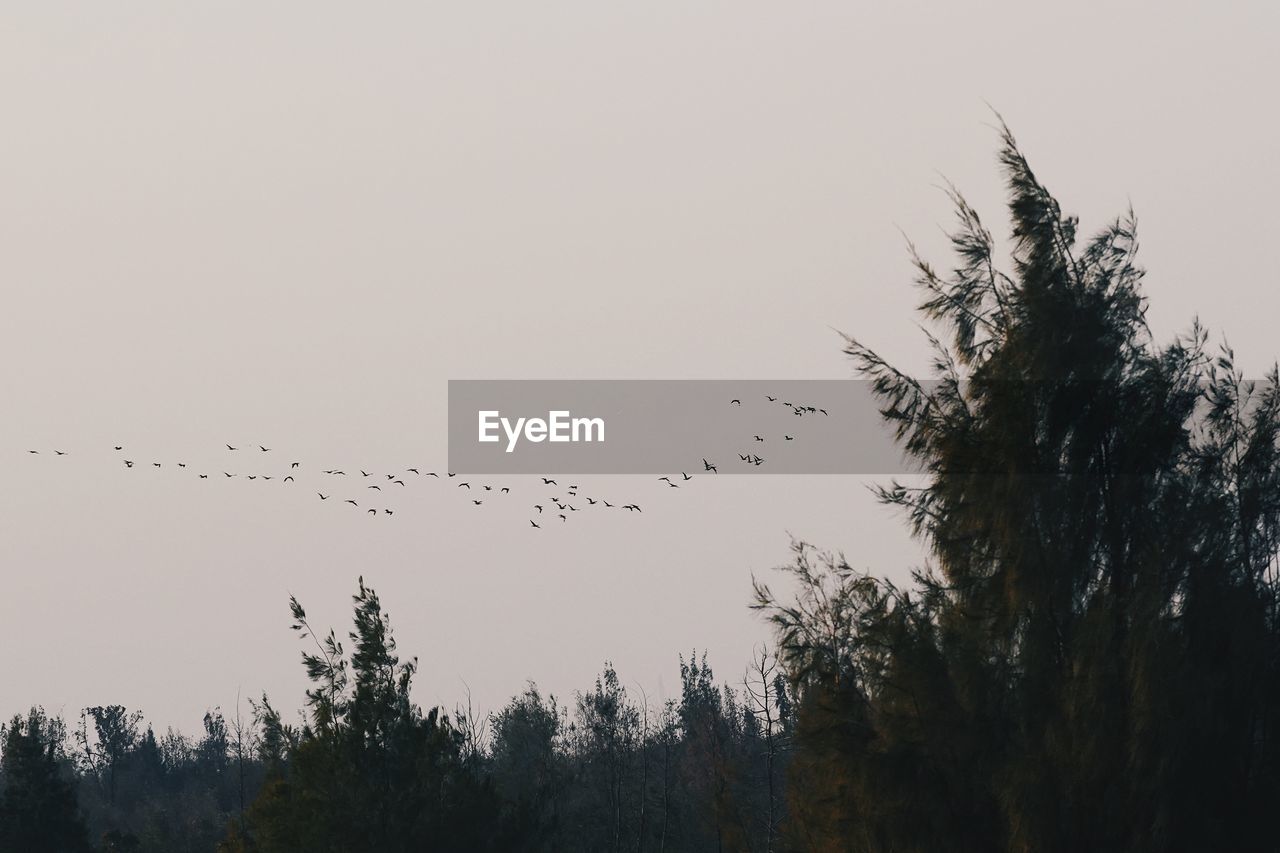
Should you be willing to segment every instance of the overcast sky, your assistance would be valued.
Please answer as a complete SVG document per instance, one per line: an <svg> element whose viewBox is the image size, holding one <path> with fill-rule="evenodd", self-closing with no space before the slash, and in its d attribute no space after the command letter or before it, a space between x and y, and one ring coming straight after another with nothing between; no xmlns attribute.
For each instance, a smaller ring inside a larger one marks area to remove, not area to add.
<svg viewBox="0 0 1280 853"><path fill-rule="evenodd" d="M642 502L644 516L615 514L535 536L522 513L485 513L443 489L417 488L394 519L340 512L315 498L316 468L396 470L444 466L446 381L451 378L839 378L851 375L831 326L856 334L914 372L926 366L900 228L942 265L950 213L938 175L953 179L999 233L1005 226L988 101L1007 118L1040 176L1090 232L1131 203L1138 213L1154 330L1166 339L1199 315L1258 373L1280 352L1275 237L1280 231L1277 5L1068 4L758 3L10 3L0 21L0 399L0 674L0 715L40 703L74 718L83 705L123 703L158 723L195 731L205 708L269 690L279 707L300 707L304 683L285 604L296 593L318 623L345 629L357 574L381 592L405 652L421 655L420 701L453 705L468 684L478 707L493 711L528 678L567 699L611 658L626 683L657 698L678 693L676 654L706 647L718 678L736 680L765 628L747 609L751 578L786 560L789 533L847 553L854 564L901 578L922 555L856 478L733 477L669 495L649 478L591 480L582 490ZM309 479L296 484L196 479L194 470L271 473L289 457ZM273 447L257 459L230 458L225 443Z"/></svg>

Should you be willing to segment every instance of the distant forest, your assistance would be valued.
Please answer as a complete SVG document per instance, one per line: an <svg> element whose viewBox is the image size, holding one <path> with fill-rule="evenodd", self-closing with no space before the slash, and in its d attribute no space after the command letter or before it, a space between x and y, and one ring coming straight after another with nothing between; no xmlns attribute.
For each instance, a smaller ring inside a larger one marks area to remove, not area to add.
<svg viewBox="0 0 1280 853"><path fill-rule="evenodd" d="M310 684L297 725L264 695L232 719L213 709L195 737L155 732L137 711L107 705L64 721L37 708L6 723L0 738L0 850L387 853L402 851L696 851L914 853L949 851L1275 851L1280 845L1280 448L1280 374L1247 383L1228 348L1213 349L1199 324L1169 344L1156 343L1147 326L1133 215L1121 216L1087 240L1037 179L1005 128L1000 154L1011 214L1010 266L997 266L995 239L957 191L953 262L942 272L912 251L936 381L918 382L851 337L845 351L879 396L884 422L925 475L877 488L928 550L929 558L904 586L852 569L843 557L797 542L778 593L756 578L753 605L772 628L774 650L745 651L729 679L694 652L680 658L680 698L656 705L606 665L595 683L569 697L546 696L533 683L490 716L421 708L410 698L417 661L400 654L378 595L359 580L350 632L313 629L301 602L289 602Z"/></svg>

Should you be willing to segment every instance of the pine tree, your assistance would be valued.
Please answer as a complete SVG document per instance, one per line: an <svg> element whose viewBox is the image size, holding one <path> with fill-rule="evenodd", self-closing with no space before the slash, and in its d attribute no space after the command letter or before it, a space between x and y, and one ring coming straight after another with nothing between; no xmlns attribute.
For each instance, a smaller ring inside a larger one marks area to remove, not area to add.
<svg viewBox="0 0 1280 853"><path fill-rule="evenodd" d="M1274 369L1263 383L1245 383L1228 348L1212 358L1201 327L1168 345L1157 345L1146 324L1134 218L1129 213L1078 246L1077 224L1039 182L1005 128L1001 155L1012 218L1012 274L997 269L994 238L960 194L952 192L960 223L951 240L959 260L946 275L912 252L926 316L946 333L930 338L937 376L926 382L907 376L860 342L849 338L847 350L880 399L882 415L923 474L922 482L894 482L878 490L928 545L931 558L907 589L855 571L843 559L800 544L791 570L799 595L785 604L760 583L756 601L777 627L783 659L800 693L792 830L808 849L883 851L1271 850L1276 842L1266 814L1278 795L1277 535L1280 530L1280 378Z"/></svg>

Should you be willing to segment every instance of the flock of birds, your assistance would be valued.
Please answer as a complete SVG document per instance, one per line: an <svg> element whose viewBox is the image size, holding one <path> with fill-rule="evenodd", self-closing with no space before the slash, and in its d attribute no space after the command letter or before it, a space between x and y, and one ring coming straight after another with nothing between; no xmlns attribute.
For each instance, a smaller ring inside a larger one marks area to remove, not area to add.
<svg viewBox="0 0 1280 853"><path fill-rule="evenodd" d="M514 494L512 485L481 481L474 477L460 478L457 472L424 470L421 465L390 472L336 468L317 469L319 476L327 478L315 493L320 502L334 501L338 505L347 505L375 517L394 517L397 511L386 499L415 482L436 481L449 484L455 491L464 489L472 507L481 507L508 500ZM532 484L533 496L528 521L531 529L542 529L547 522L567 523L573 514L584 511L620 510L629 513L643 513L640 503L615 501L582 493L580 485L566 482L562 487L556 477L537 477ZM286 467L252 466L255 473L246 473L244 466L218 466L210 471L198 471L181 460L170 464L178 469L192 474L199 480L229 480L239 478L250 481L274 482L282 486L296 484L297 478L311 471L299 461L289 460ZM237 455L226 458L241 461L247 456L273 463L280 457L273 448L262 445L226 445L224 453ZM162 469L166 463L155 461L144 462L129 458L124 445L114 445L112 449L127 470ZM825 409L782 401L778 397L765 395L767 401L789 407L795 416L829 415ZM680 472L678 476L667 475L656 478L669 488L678 489L695 479L689 472ZM767 461L755 452L737 452L737 464L760 467ZM701 474L718 474L720 469L716 461L703 457ZM767 442L765 437L754 433L750 440L750 447ZM55 457L68 457L69 451L55 449L49 452ZM740 408L743 400L734 397L728 404ZM783 442L795 441L795 436L783 433ZM40 456L41 450L29 449L27 454ZM228 471L226 467L237 467L240 471Z"/></svg>

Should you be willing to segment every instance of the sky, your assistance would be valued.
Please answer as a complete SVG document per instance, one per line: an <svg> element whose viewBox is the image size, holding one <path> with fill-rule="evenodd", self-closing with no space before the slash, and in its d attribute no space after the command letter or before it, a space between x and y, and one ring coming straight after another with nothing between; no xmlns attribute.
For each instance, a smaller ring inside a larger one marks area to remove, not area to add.
<svg viewBox="0 0 1280 853"><path fill-rule="evenodd" d="M394 519L337 512L313 495L319 469L443 468L448 379L842 379L853 375L835 328L857 336L912 373L928 365L902 234L942 266L951 211L939 185L952 180L998 235L1006 231L992 107L1006 118L1039 176L1090 233L1132 204L1137 214L1153 331L1166 341L1200 317L1255 375L1274 362L1280 299L1271 251L1280 228L1280 124L1274 106L1280 8L1268 3L1057 4L655 3L11 3L0 22L0 369L0 715L40 703L73 719L85 705L126 704L157 725L195 731L205 710L269 692L278 708L301 707L305 685L286 602L297 594L316 624L345 631L359 574L381 593L404 653L419 655L418 700L495 711L530 678L568 702L611 660L626 685L654 700L678 694L678 654L705 649L718 678L736 682L767 629L748 608L752 579L787 561L791 535L846 554L852 565L902 580L925 556L858 477L731 477L676 495L648 477L591 479L582 489L642 502L646 512L602 516L544 536L418 482ZM296 492L279 482L286 459L300 462ZM196 469L242 475L200 482ZM278 479L247 482L251 469Z"/></svg>

